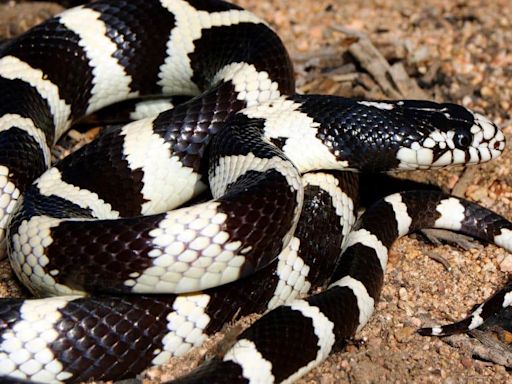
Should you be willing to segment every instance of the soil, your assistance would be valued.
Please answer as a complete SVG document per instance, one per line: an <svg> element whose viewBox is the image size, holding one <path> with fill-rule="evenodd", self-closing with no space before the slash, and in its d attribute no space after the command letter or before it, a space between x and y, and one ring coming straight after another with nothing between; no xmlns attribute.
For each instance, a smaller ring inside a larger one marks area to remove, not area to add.
<svg viewBox="0 0 512 384"><path fill-rule="evenodd" d="M239 4L265 19L283 39L296 66L298 88L299 92L331 94L362 98L411 97L423 96L431 100L460 103L489 117L503 129L510 143L512 136L512 3L508 0L471 0L465 1L417 0L294 0L236 0ZM393 247L380 303L371 321L357 336L358 341L341 353L337 353L301 379L299 383L502 383L512 380L506 366L492 362L492 350L485 352L468 335L443 339L418 336L415 331L418 327L436 322L449 322L460 318L508 280L512 271L512 255L494 246L474 244L468 251L459 246L433 245L415 234L399 240ZM401 173L400 177L433 184L483 205L512 220L512 176L510 172L512 156L509 148L499 160L470 168L453 168L446 171ZM0 39L12 37L61 9L59 5L42 2L9 2L0 3ZM207 355L215 354L218 349L217 342L225 336L229 337L257 317L253 316L234 325L185 357L173 360L163 368L153 368L133 382L156 383L183 373ZM387 88L355 57L351 49L363 32L391 67L403 69L407 86L393 90ZM12 275L5 260L0 265L0 296L18 297L26 295ZM501 332L507 354L511 352L509 332ZM71 130L71 141L82 137Z"/></svg>

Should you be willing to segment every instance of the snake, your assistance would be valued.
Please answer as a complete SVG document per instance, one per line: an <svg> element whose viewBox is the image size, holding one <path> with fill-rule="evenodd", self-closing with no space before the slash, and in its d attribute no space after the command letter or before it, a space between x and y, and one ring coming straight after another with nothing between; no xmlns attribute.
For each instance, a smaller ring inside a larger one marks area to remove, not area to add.
<svg viewBox="0 0 512 384"><path fill-rule="evenodd" d="M325 359L365 325L378 302L390 246L400 236L425 227L452 229L512 250L512 225L504 218L476 204L438 192L397 193L374 204L358 220L358 173L438 168L460 164L478 164L498 157L506 147L503 132L484 116L459 105L416 100L376 101L295 93L292 62L280 38L263 20L235 5L219 0L100 0L69 9L0 46L0 235L15 275L37 299L0 299L0 374L4 382L68 383L133 377L151 365L159 365L192 349L232 320L253 312L267 313L241 334L222 359L213 359L175 382L292 382ZM97 139L52 165L51 148L76 121L120 101L147 98L144 105L131 115L139 120L102 132ZM493 295L461 322L419 330L424 335L441 335L475 328L496 311L512 303L509 285ZM179 105L153 96L185 98ZM323 287L323 292L305 296Z"/></svg>

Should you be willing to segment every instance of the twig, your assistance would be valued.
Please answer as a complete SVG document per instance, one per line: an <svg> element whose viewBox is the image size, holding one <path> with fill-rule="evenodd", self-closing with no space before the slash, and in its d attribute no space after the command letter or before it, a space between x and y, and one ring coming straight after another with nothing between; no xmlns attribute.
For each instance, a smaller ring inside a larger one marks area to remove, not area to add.
<svg viewBox="0 0 512 384"><path fill-rule="evenodd" d="M440 229L425 229L421 231L427 238L430 241L434 244L439 245L443 242L442 241L450 243L460 247L465 250L477 248L480 249L484 247L472 238L464 235L446 230Z"/></svg>
<svg viewBox="0 0 512 384"><path fill-rule="evenodd" d="M429 99L428 95L418 86L416 82L409 77L402 63L397 63L391 66L379 50L373 44L365 33L347 28L343 26L334 24L331 28L348 36L357 38L357 41L349 46L348 51L372 77L382 90L386 97L397 99L402 98Z"/></svg>
<svg viewBox="0 0 512 384"><path fill-rule="evenodd" d="M478 330L473 330L469 333L479 339L474 339L470 338L466 335L455 335L443 338L443 341L454 347L468 352L468 354L475 355L482 359L496 363L506 367L512 367L512 353L497 340L491 337L485 332Z"/></svg>
<svg viewBox="0 0 512 384"><path fill-rule="evenodd" d="M404 63L399 62L391 66L391 74L393 78L395 83L403 96L407 98L416 99L429 99L428 95L419 87L417 83L410 78L407 73L403 64Z"/></svg>
<svg viewBox="0 0 512 384"><path fill-rule="evenodd" d="M297 52L292 54L293 62L306 62L313 59L319 59L337 57L341 56L344 53L338 49L340 48L332 47L327 47L311 52Z"/></svg>
<svg viewBox="0 0 512 384"><path fill-rule="evenodd" d="M443 265L443 266L447 272L451 272L452 269L450 264L447 259L446 259L442 256L439 254L435 252L427 252L426 255L431 259L438 262Z"/></svg>
<svg viewBox="0 0 512 384"><path fill-rule="evenodd" d="M467 167L462 173L458 180L455 184L451 192L452 195L463 198L468 188L471 184L475 177L478 171L478 167Z"/></svg>

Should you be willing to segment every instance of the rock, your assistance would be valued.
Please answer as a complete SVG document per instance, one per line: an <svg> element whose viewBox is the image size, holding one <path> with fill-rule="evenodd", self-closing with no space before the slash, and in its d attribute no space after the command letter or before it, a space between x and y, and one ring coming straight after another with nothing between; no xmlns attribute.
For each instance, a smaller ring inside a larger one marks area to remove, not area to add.
<svg viewBox="0 0 512 384"><path fill-rule="evenodd" d="M470 358L465 357L467 358L461 358L461 363L464 367L468 369L472 367L473 365L473 360Z"/></svg>
<svg viewBox="0 0 512 384"><path fill-rule="evenodd" d="M399 296L400 300L407 301L408 301L408 295L407 290L403 287L402 286L399 290Z"/></svg>
<svg viewBox="0 0 512 384"><path fill-rule="evenodd" d="M512 272L512 255L507 255L499 265L501 271L504 272Z"/></svg>
<svg viewBox="0 0 512 384"><path fill-rule="evenodd" d="M410 340L412 335L416 332L416 329L411 327L404 327L400 329L399 329L394 332L395 339L400 343L402 343L406 342Z"/></svg>

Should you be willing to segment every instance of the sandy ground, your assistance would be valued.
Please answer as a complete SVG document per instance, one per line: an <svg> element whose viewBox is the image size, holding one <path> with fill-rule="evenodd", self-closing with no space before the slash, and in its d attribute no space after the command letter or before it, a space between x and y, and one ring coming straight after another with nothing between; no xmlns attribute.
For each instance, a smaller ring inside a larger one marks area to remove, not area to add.
<svg viewBox="0 0 512 384"><path fill-rule="evenodd" d="M449 1L427 0L417 1L395 0L288 0L259 1L249 0L235 1L268 21L282 37L296 65L298 86L301 92L335 94L353 97L382 97L386 96L365 71L357 65L347 52L355 38L339 30L344 28L365 33L390 63L402 63L407 72L431 99L459 103L484 113L503 128L510 142L512 135L511 110L512 76L512 3L508 0ZM397 242L393 248L381 301L371 321L356 338L362 342L349 346L346 351L334 355L298 382L307 383L503 383L511 379L510 374L503 366L475 358L475 350L466 346L453 348L454 341L417 336L415 329L436 319L442 323L462 318L471 307L489 295L509 278L512 271L512 255L491 245L467 250L447 245L433 246L414 235ZM510 173L512 157L509 143L506 153L497 161L468 169L458 168L437 172L415 172L400 176L435 184L447 191L457 188L457 193L496 211L512 220L512 177ZM0 39L15 35L36 21L46 18L59 7L53 5L9 2L0 6ZM185 358L173 360L166 368L150 370L139 378L145 382L158 382L185 371L197 361L216 352L215 343L224 335L220 335ZM23 294L11 274L6 262L0 265L0 296L19 296ZM441 264L430 259L432 255L445 259L450 267L449 271ZM225 332L238 329L239 324Z"/></svg>

